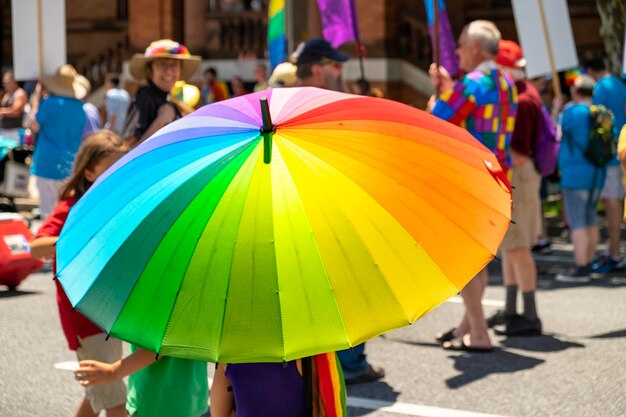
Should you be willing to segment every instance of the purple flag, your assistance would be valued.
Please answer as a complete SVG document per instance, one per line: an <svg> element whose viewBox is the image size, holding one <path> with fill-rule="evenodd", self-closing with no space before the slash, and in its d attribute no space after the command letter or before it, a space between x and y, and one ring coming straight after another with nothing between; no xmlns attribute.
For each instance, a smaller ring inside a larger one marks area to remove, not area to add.
<svg viewBox="0 0 626 417"><path fill-rule="evenodd" d="M323 37L330 42L332 46L336 48L346 42L353 41L359 42L359 38L358 25L354 0L317 0L323 28Z"/></svg>
<svg viewBox="0 0 626 417"><path fill-rule="evenodd" d="M449 20L446 9L445 4L443 0L438 0L439 16L439 55L440 65L444 67L453 77L459 75L459 67L458 58L456 55L456 43ZM427 16L427 20L433 51L435 50L434 39L434 2L437 0L424 0Z"/></svg>

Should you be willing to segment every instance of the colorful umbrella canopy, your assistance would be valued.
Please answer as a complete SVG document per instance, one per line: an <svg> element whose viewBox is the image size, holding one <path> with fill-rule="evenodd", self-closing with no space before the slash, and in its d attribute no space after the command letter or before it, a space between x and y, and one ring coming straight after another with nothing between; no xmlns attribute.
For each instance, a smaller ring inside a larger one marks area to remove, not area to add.
<svg viewBox="0 0 626 417"><path fill-rule="evenodd" d="M510 221L510 195L494 155L463 130L416 109L388 100L357 96L313 88L272 89L207 106L167 126L116 163L73 208L58 242L58 277L74 306L108 333L160 354L224 362L259 362L282 361L351 347L390 329L408 325L457 292L493 258ZM264 127L260 99L266 96L269 107Z"/></svg>

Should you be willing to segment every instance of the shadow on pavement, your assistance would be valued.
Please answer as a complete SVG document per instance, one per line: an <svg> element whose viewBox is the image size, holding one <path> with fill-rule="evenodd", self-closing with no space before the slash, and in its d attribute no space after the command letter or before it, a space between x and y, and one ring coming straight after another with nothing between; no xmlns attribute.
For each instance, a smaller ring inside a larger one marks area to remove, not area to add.
<svg viewBox="0 0 626 417"><path fill-rule="evenodd" d="M505 347L535 352L559 352L571 348L584 348L585 345L573 342L561 340L551 335L544 334L540 336L528 337L517 337L507 338L500 341L500 344Z"/></svg>
<svg viewBox="0 0 626 417"><path fill-rule="evenodd" d="M400 393L397 391L383 380L356 385L347 386L347 395L350 397L356 397L368 399L375 399L376 401L389 402L391 404L395 403ZM358 405L350 405L349 416L362 416L372 413L372 409L364 408L359 408Z"/></svg>
<svg viewBox="0 0 626 417"><path fill-rule="evenodd" d="M626 329L621 329L623 330L619 330L589 337L592 339L604 339L615 338L626 337Z"/></svg>
<svg viewBox="0 0 626 417"><path fill-rule="evenodd" d="M5 298L11 298L29 295L40 294L40 292L36 291L22 291L18 289L14 290L12 290L0 291L0 299Z"/></svg>
<svg viewBox="0 0 626 417"><path fill-rule="evenodd" d="M393 342L409 345L414 346L433 347L441 349L441 343L435 342L436 341L430 342L425 342L408 340L394 337L387 337L387 340Z"/></svg>
<svg viewBox="0 0 626 417"><path fill-rule="evenodd" d="M525 356L505 351L497 348L491 353L466 353L456 356L449 356L454 362L454 367L462 373L459 375L446 380L446 385L452 389L457 389L488 376L492 374L501 373L511 373L533 368L545 362L544 360Z"/></svg>

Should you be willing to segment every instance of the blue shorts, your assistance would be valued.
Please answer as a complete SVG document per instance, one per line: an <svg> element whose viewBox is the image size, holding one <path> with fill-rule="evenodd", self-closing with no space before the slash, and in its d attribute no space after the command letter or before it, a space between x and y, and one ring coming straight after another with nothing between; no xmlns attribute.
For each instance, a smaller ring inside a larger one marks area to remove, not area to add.
<svg viewBox="0 0 626 417"><path fill-rule="evenodd" d="M600 197L601 189L586 190L562 188L562 193L564 205L570 230L588 227L596 224L596 215L598 203Z"/></svg>

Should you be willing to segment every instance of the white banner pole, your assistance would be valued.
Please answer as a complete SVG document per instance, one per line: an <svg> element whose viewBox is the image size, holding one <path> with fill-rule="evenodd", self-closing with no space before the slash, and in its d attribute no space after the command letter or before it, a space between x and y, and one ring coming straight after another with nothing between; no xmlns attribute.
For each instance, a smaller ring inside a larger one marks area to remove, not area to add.
<svg viewBox="0 0 626 417"><path fill-rule="evenodd" d="M38 31L37 29L38 41L38 52L39 74L39 79L42 80L44 73L44 68L43 35L43 19L42 4L42 0L37 0L37 23Z"/></svg>
<svg viewBox="0 0 626 417"><path fill-rule="evenodd" d="M555 97L562 98L562 93L560 83L557 72L549 33L543 4L543 0L537 0L538 7L545 39L546 47L550 69L552 77L552 81Z"/></svg>

